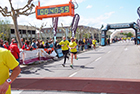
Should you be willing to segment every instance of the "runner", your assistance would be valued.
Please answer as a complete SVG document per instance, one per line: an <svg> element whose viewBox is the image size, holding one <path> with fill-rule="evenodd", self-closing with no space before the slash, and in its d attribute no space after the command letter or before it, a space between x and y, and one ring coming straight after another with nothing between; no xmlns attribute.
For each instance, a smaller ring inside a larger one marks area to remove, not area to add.
<svg viewBox="0 0 140 94"><path fill-rule="evenodd" d="M11 84L16 78L19 74L21 70L19 66L18 66L19 64L9 50L5 49L0 47L0 94L11 94ZM12 71L11 75L9 75L9 69L13 70Z"/></svg>
<svg viewBox="0 0 140 94"><path fill-rule="evenodd" d="M92 40L92 42L94 50L96 49L96 42L97 42L95 38Z"/></svg>
<svg viewBox="0 0 140 94"><path fill-rule="evenodd" d="M73 68L73 55L74 55L76 60L78 60L77 55L77 51L76 47L77 45L73 37L71 39L71 43L70 41L69 46L71 54L71 63L70 67Z"/></svg>
<svg viewBox="0 0 140 94"><path fill-rule="evenodd" d="M64 58L64 64L63 62L62 66L65 67L66 59L66 58L70 59L69 58L67 55L69 52L69 48L68 47L69 43L68 39L67 41L65 36L63 36L63 40L58 44L61 45L62 51Z"/></svg>

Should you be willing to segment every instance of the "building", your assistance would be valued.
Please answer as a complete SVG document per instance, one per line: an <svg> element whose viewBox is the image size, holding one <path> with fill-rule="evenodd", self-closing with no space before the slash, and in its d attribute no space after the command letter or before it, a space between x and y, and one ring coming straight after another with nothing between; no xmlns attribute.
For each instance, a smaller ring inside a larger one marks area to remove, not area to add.
<svg viewBox="0 0 140 94"><path fill-rule="evenodd" d="M100 34L99 29L87 26L79 25L77 29L76 35L75 35L77 39L81 39L85 37L88 38L95 38L99 40L99 36ZM58 30L56 35L57 39L59 39L63 37L61 36L66 36L68 38L72 37L71 36L71 28L68 26L64 26L66 27L58 27ZM37 36L39 39L42 35L42 39L46 39L53 38L53 29L51 28L44 28L41 30L41 34L39 33L38 32Z"/></svg>
<svg viewBox="0 0 140 94"><path fill-rule="evenodd" d="M33 27L25 25L18 25L19 32L20 38L32 40L33 38L36 39L36 29ZM10 27L10 32L11 30L10 35L10 40L12 38L16 38L14 27L13 23L12 25L11 23L9 27Z"/></svg>

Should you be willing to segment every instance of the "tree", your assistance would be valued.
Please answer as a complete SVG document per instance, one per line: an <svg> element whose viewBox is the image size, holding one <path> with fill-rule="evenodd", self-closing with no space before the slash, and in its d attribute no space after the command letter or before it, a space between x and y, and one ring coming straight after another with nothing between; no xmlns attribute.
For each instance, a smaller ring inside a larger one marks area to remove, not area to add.
<svg viewBox="0 0 140 94"><path fill-rule="evenodd" d="M0 38L8 40L7 39L9 38L10 34L10 28L9 23L11 23L7 20L0 20Z"/></svg>
<svg viewBox="0 0 140 94"><path fill-rule="evenodd" d="M127 37L132 37L133 35L130 31L127 35Z"/></svg>
<svg viewBox="0 0 140 94"><path fill-rule="evenodd" d="M20 49L21 47L21 42L18 31L18 27L17 18L21 15L29 16L30 15L36 12L32 12L32 10L34 6L34 4L30 2L32 2L32 0L28 0L27 4L22 8L16 9L15 10L12 4L12 0L9 0L10 5L11 9L11 11L8 11L8 7L2 8L0 5L0 13L5 17L12 17L12 19L14 23L16 37L19 44Z"/></svg>
<svg viewBox="0 0 140 94"><path fill-rule="evenodd" d="M43 28L44 27L48 24L46 23L47 24L42 23L40 27L41 28L37 28L37 27L32 25L29 23L31 26L37 30L39 30L39 33L41 40L43 39L42 34L43 32L41 32ZM46 31L45 33L44 31L45 36L47 36L46 33Z"/></svg>

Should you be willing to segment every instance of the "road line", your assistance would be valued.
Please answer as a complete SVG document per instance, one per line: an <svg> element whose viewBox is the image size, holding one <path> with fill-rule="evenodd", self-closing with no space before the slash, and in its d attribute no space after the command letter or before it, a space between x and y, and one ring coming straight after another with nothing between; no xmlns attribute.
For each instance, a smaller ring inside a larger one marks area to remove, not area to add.
<svg viewBox="0 0 140 94"><path fill-rule="evenodd" d="M70 77L71 77L77 74L77 72L74 73L69 76Z"/></svg>
<svg viewBox="0 0 140 94"><path fill-rule="evenodd" d="M129 49L127 48L123 49L126 51Z"/></svg>
<svg viewBox="0 0 140 94"><path fill-rule="evenodd" d="M96 59L95 62L101 59L101 57L100 57Z"/></svg>
<svg viewBox="0 0 140 94"><path fill-rule="evenodd" d="M111 51L108 51L109 54Z"/></svg>
<svg viewBox="0 0 140 94"><path fill-rule="evenodd" d="M24 90L11 90L11 94L19 94Z"/></svg>

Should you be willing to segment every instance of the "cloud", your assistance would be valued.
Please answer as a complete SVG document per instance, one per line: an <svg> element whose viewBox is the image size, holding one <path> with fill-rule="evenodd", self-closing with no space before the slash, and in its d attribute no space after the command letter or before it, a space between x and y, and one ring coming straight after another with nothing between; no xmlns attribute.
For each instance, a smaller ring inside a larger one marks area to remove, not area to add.
<svg viewBox="0 0 140 94"><path fill-rule="evenodd" d="M104 13L104 14L99 16L96 18L84 18L82 15L80 18L80 23L78 24L83 25L90 26L98 28L100 28L103 23L104 25L108 24L103 21L106 20L110 18L115 12L110 12L108 13Z"/></svg>
<svg viewBox="0 0 140 94"><path fill-rule="evenodd" d="M86 7L87 9L92 8L92 5L89 5Z"/></svg>
<svg viewBox="0 0 140 94"><path fill-rule="evenodd" d="M119 9L122 9L125 8L121 6Z"/></svg>
<svg viewBox="0 0 140 94"><path fill-rule="evenodd" d="M104 14L107 15L109 17L116 12L113 11L112 12L106 13Z"/></svg>
<svg viewBox="0 0 140 94"><path fill-rule="evenodd" d="M93 18L91 17L89 18L83 17L81 14L80 17L79 25L83 25L90 26L98 28L100 28L102 24L107 24L104 22L107 18L108 19L116 12L107 12L109 13L103 13L105 14L98 16L97 18ZM35 26L40 27L42 23L47 23L47 26L45 27L50 27L51 24L52 26L52 18L47 18L40 20L36 19L35 14L31 14L33 15L25 16L19 16L17 20L18 20L18 24L21 25L29 25L30 22L33 26L37 25ZM45 6L53 4L54 5L59 3L60 4L64 4L69 2L71 0L47 0L47 3L46 0L40 0L41 4L42 7L44 5ZM64 26L70 26L71 23L73 18L68 16L66 17L59 17L58 23L58 27L59 25L60 27L62 22ZM12 1L16 8L20 8L27 4L27 1L29 0L22 0L15 2L17 0L12 0ZM0 2L0 5L2 5L2 7L9 5L9 4L8 0L4 0L4 3ZM38 0L33 0L34 4L37 5L38 5ZM85 1L86 0L75 0L79 3L81 3ZM7 18L10 20L11 24L13 24L13 22L11 18L12 17ZM0 20L2 19L6 19L3 17L2 17L1 13L0 16ZM89 8L93 6L89 5Z"/></svg>

